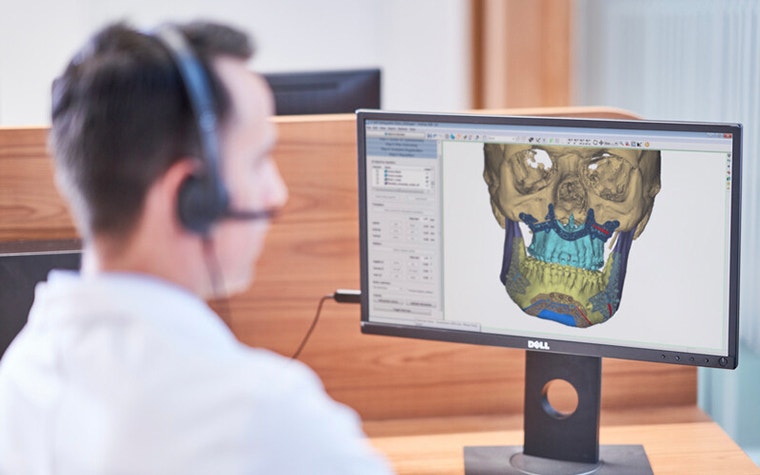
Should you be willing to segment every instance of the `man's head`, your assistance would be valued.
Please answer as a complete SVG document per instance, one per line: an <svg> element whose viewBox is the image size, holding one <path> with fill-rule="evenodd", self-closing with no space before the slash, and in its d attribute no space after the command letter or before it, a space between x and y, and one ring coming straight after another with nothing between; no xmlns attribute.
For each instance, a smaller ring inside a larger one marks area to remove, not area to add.
<svg viewBox="0 0 760 475"><path fill-rule="evenodd" d="M124 237L134 228L148 187L177 160L201 154L196 121L179 73L167 50L157 38L118 24L106 28L94 36L74 58L53 86L52 129L52 144L57 162L58 177L64 191L73 204L80 230L86 238L93 234L104 234ZM253 54L251 43L244 34L220 25L192 24L181 28L205 68L221 125L229 119L231 106L228 92L211 67L212 60L223 55L246 60Z"/></svg>
<svg viewBox="0 0 760 475"><path fill-rule="evenodd" d="M123 24L116 24L105 28L94 36L73 59L53 86L51 145L55 156L57 182L68 200L85 241L107 242L120 251L150 236L160 248L158 227L187 241L209 238L214 244L226 287L236 289L246 285L266 229L266 223L219 222L206 236L196 236L177 217L177 196L181 186L190 176L205 172L198 125L181 75L167 47L155 36L137 31ZM221 173L232 207L239 209L258 209L282 206L286 192L270 154L275 138L274 125L268 120L273 108L271 94L262 79L247 70L246 62L254 52L247 35L227 26L207 23L193 23L176 27L192 49L208 81L217 118ZM209 295L209 289L193 289ZM161 214L164 207L172 212Z"/></svg>

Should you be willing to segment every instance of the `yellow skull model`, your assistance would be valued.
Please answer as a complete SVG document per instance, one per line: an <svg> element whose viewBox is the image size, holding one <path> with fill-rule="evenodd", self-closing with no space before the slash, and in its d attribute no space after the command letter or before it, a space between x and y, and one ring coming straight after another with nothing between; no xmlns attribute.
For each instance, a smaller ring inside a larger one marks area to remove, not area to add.
<svg viewBox="0 0 760 475"><path fill-rule="evenodd" d="M642 234L651 214L655 197L660 189L660 151L648 150L488 143L484 145L485 164L484 179L488 186L494 217L506 231L501 279L510 297L525 313L572 326L585 327L607 321L619 307L631 243ZM522 221L532 232L532 240L527 249L519 225ZM615 247L605 260L604 245L614 235Z"/></svg>

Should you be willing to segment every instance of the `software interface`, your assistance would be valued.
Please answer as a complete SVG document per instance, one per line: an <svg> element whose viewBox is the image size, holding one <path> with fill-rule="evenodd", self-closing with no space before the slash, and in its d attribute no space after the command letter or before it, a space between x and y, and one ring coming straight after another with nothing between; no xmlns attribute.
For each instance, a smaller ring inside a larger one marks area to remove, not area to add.
<svg viewBox="0 0 760 475"><path fill-rule="evenodd" d="M726 355L728 342L732 161L732 134L698 131L643 130L421 122L368 119L365 123L366 220L369 322L384 324L610 345L711 355Z"/></svg>

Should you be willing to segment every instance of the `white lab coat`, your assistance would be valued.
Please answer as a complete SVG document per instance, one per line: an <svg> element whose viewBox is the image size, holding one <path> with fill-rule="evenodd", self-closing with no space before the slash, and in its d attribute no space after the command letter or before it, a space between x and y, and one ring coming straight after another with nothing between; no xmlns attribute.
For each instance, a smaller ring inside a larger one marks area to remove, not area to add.
<svg viewBox="0 0 760 475"><path fill-rule="evenodd" d="M355 412L329 399L314 373L302 364L261 349L252 349L240 343L206 304L185 290L149 276L114 274L82 278L76 273L52 272L48 283L39 284L28 324L7 351L0 365L0 474L110 475L116 474L387 474L390 468L368 445Z"/></svg>

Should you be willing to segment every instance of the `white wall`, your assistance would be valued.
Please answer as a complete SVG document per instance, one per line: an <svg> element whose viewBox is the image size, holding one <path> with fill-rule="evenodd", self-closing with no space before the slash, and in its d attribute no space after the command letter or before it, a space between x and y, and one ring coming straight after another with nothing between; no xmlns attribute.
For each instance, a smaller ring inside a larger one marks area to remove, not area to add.
<svg viewBox="0 0 760 475"><path fill-rule="evenodd" d="M381 67L383 71L383 108L400 110L458 110L470 108L468 2L463 0L216 0L3 0L4 12L0 19L0 126L48 124L50 82L62 69L72 54L94 30L111 21L124 19L146 30L162 21L208 18L230 22L252 33L259 48L251 67L263 72Z"/></svg>

